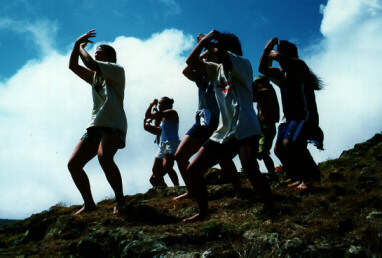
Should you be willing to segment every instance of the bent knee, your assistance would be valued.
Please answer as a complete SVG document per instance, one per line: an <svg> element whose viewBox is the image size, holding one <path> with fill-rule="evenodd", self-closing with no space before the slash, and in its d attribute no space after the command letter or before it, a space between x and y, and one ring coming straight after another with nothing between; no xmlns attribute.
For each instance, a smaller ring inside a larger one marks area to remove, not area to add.
<svg viewBox="0 0 382 258"><path fill-rule="evenodd" d="M113 156L102 153L98 153L97 155L99 162L101 165L105 164L105 165L109 164L114 163L114 158Z"/></svg>
<svg viewBox="0 0 382 258"><path fill-rule="evenodd" d="M188 161L190 157L189 156L186 152L181 149L178 149L175 154L174 156L174 160L176 160L178 162L183 162Z"/></svg>
<svg viewBox="0 0 382 258"><path fill-rule="evenodd" d="M163 174L163 173L162 169L155 167L153 167L152 170L152 172L155 177L162 176Z"/></svg>
<svg viewBox="0 0 382 258"><path fill-rule="evenodd" d="M70 173L72 173L78 170L79 169L81 169L85 166L83 166L78 162L74 159L70 159L67 164L67 167Z"/></svg>

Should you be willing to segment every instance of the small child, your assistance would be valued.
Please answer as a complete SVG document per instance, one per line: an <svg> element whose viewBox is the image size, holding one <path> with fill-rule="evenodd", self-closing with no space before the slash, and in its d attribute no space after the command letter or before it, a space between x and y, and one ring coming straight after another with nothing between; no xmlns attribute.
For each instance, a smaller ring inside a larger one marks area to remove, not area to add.
<svg viewBox="0 0 382 258"><path fill-rule="evenodd" d="M274 89L270 83L268 78L264 76L257 76L253 82L252 86L253 88L253 101L257 103L257 113L262 133L262 137L259 142L259 150L258 159L263 160L268 172L267 177L272 180L277 180L277 176L275 172L275 168L274 163L270 155L270 150L272 147L274 139L276 135L276 124L279 120L279 105L276 93Z"/></svg>

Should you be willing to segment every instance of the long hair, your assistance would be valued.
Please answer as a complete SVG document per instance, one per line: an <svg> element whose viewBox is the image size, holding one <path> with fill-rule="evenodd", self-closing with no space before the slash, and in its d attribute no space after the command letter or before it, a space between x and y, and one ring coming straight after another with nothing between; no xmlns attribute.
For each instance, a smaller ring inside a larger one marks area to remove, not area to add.
<svg viewBox="0 0 382 258"><path fill-rule="evenodd" d="M277 48L277 50L281 53L294 58L298 58L298 50L295 44L285 40L280 40L280 42ZM315 90L321 90L323 87L323 83L321 79L313 73L313 72L308 66L309 74L306 84L310 87L311 87Z"/></svg>
<svg viewBox="0 0 382 258"><path fill-rule="evenodd" d="M294 58L298 58L298 51L296 45L288 41L284 40L280 40L280 41L277 47L277 51L281 53Z"/></svg>
<svg viewBox="0 0 382 258"><path fill-rule="evenodd" d="M309 71L309 75L308 77L307 84L315 90L319 90L323 89L323 81L319 77L315 75L309 67L308 66Z"/></svg>

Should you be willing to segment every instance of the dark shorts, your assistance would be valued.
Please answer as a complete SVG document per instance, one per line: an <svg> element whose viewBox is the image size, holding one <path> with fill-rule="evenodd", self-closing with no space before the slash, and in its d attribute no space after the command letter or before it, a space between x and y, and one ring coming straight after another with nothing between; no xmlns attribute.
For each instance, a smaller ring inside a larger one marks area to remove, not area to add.
<svg viewBox="0 0 382 258"><path fill-rule="evenodd" d="M105 135L111 135L119 137L121 140L121 146L119 146L119 150L125 147L126 137L126 133L118 129L107 127L100 127L96 126L98 127L91 127L87 129L87 131L81 138L82 141L85 142L93 143L98 145L101 141L102 137Z"/></svg>
<svg viewBox="0 0 382 258"><path fill-rule="evenodd" d="M218 156L224 159L232 160L238 153L241 146L254 146L255 151L256 150L258 149L259 140L259 136L255 135L255 136L248 137L241 140L234 139L230 140L229 141L224 143L220 143L210 140L210 139L206 141L203 145L204 148L209 151L214 153Z"/></svg>
<svg viewBox="0 0 382 258"><path fill-rule="evenodd" d="M282 124L279 127L278 136L277 134L276 146L283 146L283 141L285 140L289 140L296 143L300 144L306 144L307 139L306 138L305 125L306 121L305 120L295 121L297 120L292 120Z"/></svg>
<svg viewBox="0 0 382 258"><path fill-rule="evenodd" d="M187 135L200 139L203 142L207 141L211 136L216 129L218 125L218 122L211 122L211 124L207 126L201 126L200 123L196 123L190 128L186 134Z"/></svg>

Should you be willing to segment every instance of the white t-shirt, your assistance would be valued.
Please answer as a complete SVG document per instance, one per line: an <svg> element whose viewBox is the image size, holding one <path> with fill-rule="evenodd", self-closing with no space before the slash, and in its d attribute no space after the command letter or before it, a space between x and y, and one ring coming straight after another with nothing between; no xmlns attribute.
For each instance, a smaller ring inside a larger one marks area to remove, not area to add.
<svg viewBox="0 0 382 258"><path fill-rule="evenodd" d="M127 119L123 107L125 84L125 73L123 67L113 63L96 61L101 71L101 75L94 73L93 82L91 83L92 87L93 107L91 119L88 128L93 126L108 127L118 129L126 133L127 129Z"/></svg>
<svg viewBox="0 0 382 258"><path fill-rule="evenodd" d="M219 124L217 129L213 134L210 139L219 143L223 143L233 138L240 140L255 135L261 135L261 131L257 116L253 106L253 97L252 90L253 72L249 60L229 52L228 52L232 65L232 70L226 72L222 64L206 62L207 77L213 82L216 97L220 111Z"/></svg>

